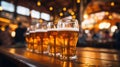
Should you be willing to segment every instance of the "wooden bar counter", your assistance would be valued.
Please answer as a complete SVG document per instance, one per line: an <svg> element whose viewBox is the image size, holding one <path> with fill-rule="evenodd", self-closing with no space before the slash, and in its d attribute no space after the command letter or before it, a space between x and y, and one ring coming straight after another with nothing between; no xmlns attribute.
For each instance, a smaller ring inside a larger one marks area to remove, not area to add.
<svg viewBox="0 0 120 67"><path fill-rule="evenodd" d="M8 58L10 61L10 58L12 62L13 61L16 66L13 67L112 67L110 66L115 67L120 67L120 63L119 65L120 59L120 55L119 51L113 50L100 49L94 48L77 48L77 53L78 59L74 61L64 61L57 58L52 57L45 55L38 54L27 51L26 50L25 48L12 48L0 47L0 54L0 58L3 58L1 57L3 54L3 56Z"/></svg>
<svg viewBox="0 0 120 67"><path fill-rule="evenodd" d="M16 64L20 64L16 67L20 66L18 67L22 66L21 67L25 66L26 67L26 66L31 67L67 67L65 66L69 67L74 66L78 66L76 65L80 63L75 63L72 61L73 62L69 61L64 61L57 59L59 58L52 57L45 55L38 54L27 51L25 48L10 48L0 47L0 53L6 56L7 58L8 56L11 60L19 62Z"/></svg>

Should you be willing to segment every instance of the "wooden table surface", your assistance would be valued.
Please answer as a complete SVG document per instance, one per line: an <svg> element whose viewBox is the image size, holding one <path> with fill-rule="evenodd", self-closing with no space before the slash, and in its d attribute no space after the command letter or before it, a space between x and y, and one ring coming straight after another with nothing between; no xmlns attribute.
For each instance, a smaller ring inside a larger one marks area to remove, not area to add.
<svg viewBox="0 0 120 67"><path fill-rule="evenodd" d="M96 48L88 48L90 47L83 48L79 48L78 46L77 51L77 55L78 59L74 61L64 61L57 58L52 57L45 55L38 54L27 51L26 50L25 48L12 48L0 47L0 53L1 53L14 59L29 66L30 67L120 67L120 51L112 49L108 49Z"/></svg>

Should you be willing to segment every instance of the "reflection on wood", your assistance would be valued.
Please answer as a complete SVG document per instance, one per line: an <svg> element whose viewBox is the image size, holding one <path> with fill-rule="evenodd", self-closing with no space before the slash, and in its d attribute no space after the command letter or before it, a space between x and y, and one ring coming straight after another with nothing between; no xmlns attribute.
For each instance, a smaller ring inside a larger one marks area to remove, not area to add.
<svg viewBox="0 0 120 67"><path fill-rule="evenodd" d="M34 65L38 67L40 66L45 67L57 67L55 66L60 67L90 67L88 66L92 67L90 66L99 67L106 67L111 66L120 67L120 63L119 65L120 59L120 55L118 53L120 52L115 50L110 49L112 50L103 49L87 48L77 48L77 53L78 59L74 61L64 61L54 57L51 57L47 55L43 55L30 52L26 51L26 49L24 48L6 48L0 47L0 53L1 53L8 56L8 57L10 56L15 59L21 62L22 63L29 65L29 66Z"/></svg>

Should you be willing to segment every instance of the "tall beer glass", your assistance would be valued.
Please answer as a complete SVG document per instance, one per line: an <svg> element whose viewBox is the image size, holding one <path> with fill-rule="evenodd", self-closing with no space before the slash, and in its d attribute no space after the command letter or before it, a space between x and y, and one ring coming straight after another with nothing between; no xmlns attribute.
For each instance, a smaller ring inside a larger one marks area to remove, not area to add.
<svg viewBox="0 0 120 67"><path fill-rule="evenodd" d="M32 51L30 52L34 51L35 48L34 47L35 41L36 43L35 36L35 27L36 26L32 25L31 24L29 33L30 37L29 40L29 44L28 48L29 46L29 51Z"/></svg>
<svg viewBox="0 0 120 67"><path fill-rule="evenodd" d="M44 54L48 53L48 40L47 27L47 23L43 22L44 23L39 23L35 26L38 27L36 29L36 33L37 45L36 52L39 53L44 53Z"/></svg>
<svg viewBox="0 0 120 67"><path fill-rule="evenodd" d="M49 22L48 24L48 28L49 40L49 55L52 56L58 57L60 54L61 49L60 51L60 45L58 37L58 32L57 25L52 23L53 22Z"/></svg>
<svg viewBox="0 0 120 67"><path fill-rule="evenodd" d="M78 38L78 34L79 30L78 21L74 19L70 19L72 20L64 20L64 22L60 21L62 22L58 22L59 33L59 37L61 46L62 53L61 51L61 59L66 60L72 60L77 58L76 53L76 45Z"/></svg>
<svg viewBox="0 0 120 67"><path fill-rule="evenodd" d="M25 39L27 44L27 49L29 52L30 48L30 34L28 30L25 35Z"/></svg>

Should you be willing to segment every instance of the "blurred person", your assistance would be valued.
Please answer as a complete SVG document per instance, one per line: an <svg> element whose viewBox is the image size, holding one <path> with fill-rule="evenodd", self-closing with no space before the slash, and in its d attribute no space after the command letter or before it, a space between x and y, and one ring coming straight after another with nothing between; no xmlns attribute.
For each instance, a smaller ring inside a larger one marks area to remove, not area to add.
<svg viewBox="0 0 120 67"><path fill-rule="evenodd" d="M89 33L87 33L87 39L85 40L89 41L93 41L93 39L94 31L92 30L91 29Z"/></svg>
<svg viewBox="0 0 120 67"><path fill-rule="evenodd" d="M16 28L15 32L16 34L14 38L15 45L12 47L25 47L26 42L25 41L25 34L27 30L27 28L22 26L22 23L20 22L18 22L18 28Z"/></svg>
<svg viewBox="0 0 120 67"><path fill-rule="evenodd" d="M99 37L98 33L93 33L93 37L92 35L93 40L98 40L99 38Z"/></svg>
<svg viewBox="0 0 120 67"><path fill-rule="evenodd" d="M111 38L109 30L105 30L104 33L104 41L106 42L111 41Z"/></svg>
<svg viewBox="0 0 120 67"><path fill-rule="evenodd" d="M105 35L104 33L104 38L107 39L112 38L110 36L110 32L107 30L104 31Z"/></svg>
<svg viewBox="0 0 120 67"><path fill-rule="evenodd" d="M97 41L99 42L103 42L102 41L104 38L104 34L102 30L97 31L99 32L93 34L92 38Z"/></svg>
<svg viewBox="0 0 120 67"><path fill-rule="evenodd" d="M88 44L86 43L87 33L86 35L85 31L80 31L79 34L78 43L77 41L77 46L80 46L80 44L84 45Z"/></svg>
<svg viewBox="0 0 120 67"><path fill-rule="evenodd" d="M11 46L13 41L12 42L12 38L11 35L9 31L10 29L9 25L7 25L6 24L5 29L6 30L1 33L2 45L2 46L6 46L7 47Z"/></svg>
<svg viewBox="0 0 120 67"><path fill-rule="evenodd" d="M115 43L115 48L120 49L120 22L117 22L116 24L117 28L113 35L113 39L115 40L116 44Z"/></svg>
<svg viewBox="0 0 120 67"><path fill-rule="evenodd" d="M98 33L98 37L101 41L104 37L104 35L103 31L100 30Z"/></svg>

